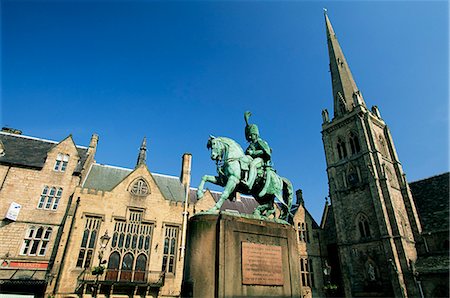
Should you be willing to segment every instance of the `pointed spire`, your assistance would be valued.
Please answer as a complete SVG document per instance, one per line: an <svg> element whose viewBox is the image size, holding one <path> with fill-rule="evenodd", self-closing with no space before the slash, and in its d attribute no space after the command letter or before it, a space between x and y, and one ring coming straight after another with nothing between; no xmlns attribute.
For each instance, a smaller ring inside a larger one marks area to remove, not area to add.
<svg viewBox="0 0 450 298"><path fill-rule="evenodd" d="M365 106L365 104L361 94L356 85L347 62L345 58L327 14L327 10L325 8L324 11L329 56L330 62L330 69L332 81L332 89L334 100L334 117L341 116L347 112L352 111L355 106L361 105Z"/></svg>
<svg viewBox="0 0 450 298"><path fill-rule="evenodd" d="M141 145L137 161L136 168L143 164L146 164L146 149L147 151L146 144L146 137L144 137Z"/></svg>

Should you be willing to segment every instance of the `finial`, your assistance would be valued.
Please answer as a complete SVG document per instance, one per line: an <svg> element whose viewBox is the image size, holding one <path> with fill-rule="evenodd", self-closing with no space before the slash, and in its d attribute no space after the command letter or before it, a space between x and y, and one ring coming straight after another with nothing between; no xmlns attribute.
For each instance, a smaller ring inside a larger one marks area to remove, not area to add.
<svg viewBox="0 0 450 298"><path fill-rule="evenodd" d="M324 6L323 10L325 15L327 15L327 10Z"/></svg>
<svg viewBox="0 0 450 298"><path fill-rule="evenodd" d="M146 137L144 137L141 145L137 161L136 167L140 166L141 164L145 164L146 162L146 149L147 151L146 144Z"/></svg>

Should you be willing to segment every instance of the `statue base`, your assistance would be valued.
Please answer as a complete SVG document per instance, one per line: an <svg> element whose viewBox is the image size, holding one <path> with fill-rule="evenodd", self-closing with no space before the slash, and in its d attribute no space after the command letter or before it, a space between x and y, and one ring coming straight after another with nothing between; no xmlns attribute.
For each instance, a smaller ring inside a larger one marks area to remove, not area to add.
<svg viewBox="0 0 450 298"><path fill-rule="evenodd" d="M238 296L255 297L267 296L286 297L301 297L299 265L299 260L295 230L291 225L243 217L236 215L220 213L221 214L198 214L189 219L187 244L182 292L182 297L234 297Z"/></svg>

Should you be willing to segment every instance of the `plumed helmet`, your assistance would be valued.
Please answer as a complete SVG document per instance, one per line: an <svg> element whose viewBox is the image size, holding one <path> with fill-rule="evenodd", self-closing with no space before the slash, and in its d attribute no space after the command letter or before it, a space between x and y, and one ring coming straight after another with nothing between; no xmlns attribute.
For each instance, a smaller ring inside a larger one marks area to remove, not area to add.
<svg viewBox="0 0 450 298"><path fill-rule="evenodd" d="M258 137L259 135L259 130L256 124L250 124L249 125L248 120L251 115L251 113L250 111L246 111L244 114L244 118L246 123L245 131L245 135L248 142L249 141L249 137L252 133L257 135Z"/></svg>
<svg viewBox="0 0 450 298"><path fill-rule="evenodd" d="M257 125L255 124L249 124L251 125L247 125L245 129L245 133L247 140L248 138L248 136L253 133L253 134L257 134L255 135L259 136L259 130Z"/></svg>

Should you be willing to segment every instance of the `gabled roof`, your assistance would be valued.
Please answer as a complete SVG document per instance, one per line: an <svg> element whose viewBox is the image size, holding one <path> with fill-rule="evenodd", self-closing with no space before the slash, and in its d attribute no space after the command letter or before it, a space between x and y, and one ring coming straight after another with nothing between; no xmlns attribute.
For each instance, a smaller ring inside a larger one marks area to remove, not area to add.
<svg viewBox="0 0 450 298"><path fill-rule="evenodd" d="M93 164L82 186L84 188L94 189L104 191L110 191L124 179L134 170L130 169L99 164ZM152 176L163 195L167 200L179 202L183 202L185 194L184 188L178 177L164 175L160 174L152 173Z"/></svg>
<svg viewBox="0 0 450 298"><path fill-rule="evenodd" d="M12 134L4 132L0 132L0 140L3 145L5 154L0 157L0 163L14 166L41 169L44 165L49 151L58 144L58 142L36 138L22 135ZM74 173L80 173L83 167L87 157L87 148L82 146L76 146L80 158L80 162L77 166Z"/></svg>
<svg viewBox="0 0 450 298"><path fill-rule="evenodd" d="M422 226L423 231L426 232L449 230L449 172L421 180L409 183L410 188L413 196Z"/></svg>
<svg viewBox="0 0 450 298"><path fill-rule="evenodd" d="M300 205L293 205L291 209L291 213L295 216L298 211L300 208L300 206L303 206L304 212L305 210L305 215L309 217L311 220L312 224L312 228L315 229L320 229L320 227L317 223L313 217L304 205L300 204Z"/></svg>

